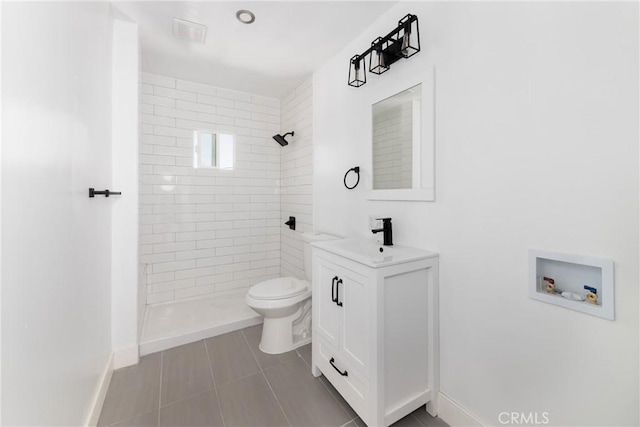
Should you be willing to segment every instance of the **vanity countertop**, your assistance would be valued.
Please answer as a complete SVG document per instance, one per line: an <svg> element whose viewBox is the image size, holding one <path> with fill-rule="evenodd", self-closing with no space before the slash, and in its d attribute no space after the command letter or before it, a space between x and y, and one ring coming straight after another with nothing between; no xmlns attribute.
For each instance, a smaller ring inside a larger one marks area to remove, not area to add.
<svg viewBox="0 0 640 427"><path fill-rule="evenodd" d="M438 253L409 247L399 246L384 246L370 240L353 238L354 239L345 239L322 241L310 243L313 246L344 257L373 268L377 268L390 266L418 260L438 257Z"/></svg>

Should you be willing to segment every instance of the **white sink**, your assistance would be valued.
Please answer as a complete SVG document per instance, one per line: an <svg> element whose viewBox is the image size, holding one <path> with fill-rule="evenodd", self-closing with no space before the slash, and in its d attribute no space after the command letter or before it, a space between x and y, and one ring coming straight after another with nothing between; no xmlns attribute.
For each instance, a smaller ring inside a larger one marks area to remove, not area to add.
<svg viewBox="0 0 640 427"><path fill-rule="evenodd" d="M341 239L316 242L311 243L313 246L344 257L370 267L376 268L383 267L424 259L437 257L439 255L434 252L407 247L397 246L384 246L367 239Z"/></svg>

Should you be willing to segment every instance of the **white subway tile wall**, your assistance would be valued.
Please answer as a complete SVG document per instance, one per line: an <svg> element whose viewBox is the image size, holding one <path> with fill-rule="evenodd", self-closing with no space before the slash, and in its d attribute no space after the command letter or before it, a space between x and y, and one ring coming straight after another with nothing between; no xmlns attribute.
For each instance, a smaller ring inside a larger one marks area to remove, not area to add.
<svg viewBox="0 0 640 427"><path fill-rule="evenodd" d="M147 264L141 263L138 270L139 275L138 280L138 338L141 339L146 307L147 283Z"/></svg>
<svg viewBox="0 0 640 427"><path fill-rule="evenodd" d="M286 276L293 276L304 279L303 252L301 232L313 232L312 198L313 152L312 140L313 132L313 102L312 79L309 79L297 87L292 93L282 100L282 134L295 130L295 136L286 138L290 144L281 148L281 216L280 220L283 224L291 216L296 217L296 232L292 231L286 226L282 228L281 243L281 275Z"/></svg>
<svg viewBox="0 0 640 427"><path fill-rule="evenodd" d="M141 72L140 145L140 260L148 265L146 303L151 304L195 297L242 292L255 283L280 275L281 203L280 189L281 171L281 147L270 138L280 131L280 100ZM193 134L196 129L226 132L236 134L236 158L234 170L193 168Z"/></svg>

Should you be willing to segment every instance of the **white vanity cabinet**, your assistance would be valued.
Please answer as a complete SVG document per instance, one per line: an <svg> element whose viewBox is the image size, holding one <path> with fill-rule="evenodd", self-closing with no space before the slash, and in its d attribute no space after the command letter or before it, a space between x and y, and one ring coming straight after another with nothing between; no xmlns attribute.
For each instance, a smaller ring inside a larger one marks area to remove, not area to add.
<svg viewBox="0 0 640 427"><path fill-rule="evenodd" d="M394 254L385 257L367 249L363 256L362 245L355 240L350 244L345 240L313 244L312 280L313 333L312 342L312 372L314 376L325 375L368 426L388 426L426 403L428 412L437 416L438 371L437 298L438 257L436 253L412 249L408 258L402 248L382 248ZM350 249L361 252L350 258Z"/></svg>
<svg viewBox="0 0 640 427"><path fill-rule="evenodd" d="M370 300L370 293L367 284L370 279L365 275L326 260L321 255L318 259L319 284L318 295L319 310L317 310L317 330L328 345L341 350L341 354L336 364L347 362L364 375L368 368L368 333L371 319Z"/></svg>

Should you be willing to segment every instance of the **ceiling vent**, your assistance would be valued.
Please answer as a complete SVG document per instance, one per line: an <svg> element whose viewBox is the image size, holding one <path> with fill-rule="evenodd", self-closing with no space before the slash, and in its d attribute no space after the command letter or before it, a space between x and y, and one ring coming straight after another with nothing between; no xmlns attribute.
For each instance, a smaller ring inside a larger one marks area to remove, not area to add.
<svg viewBox="0 0 640 427"><path fill-rule="evenodd" d="M175 38L180 39L193 41L201 43L205 43L207 28L207 26L197 23L178 18L173 18L173 34Z"/></svg>

